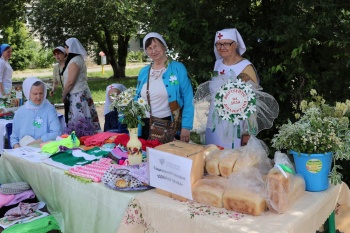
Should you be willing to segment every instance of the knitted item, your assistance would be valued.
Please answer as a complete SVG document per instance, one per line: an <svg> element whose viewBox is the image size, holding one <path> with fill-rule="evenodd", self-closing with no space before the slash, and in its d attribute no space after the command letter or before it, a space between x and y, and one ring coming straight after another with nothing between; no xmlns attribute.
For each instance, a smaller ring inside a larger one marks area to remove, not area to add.
<svg viewBox="0 0 350 233"><path fill-rule="evenodd" d="M76 136L74 132L73 132L66 138L64 138L58 141L53 141L46 144L41 147L42 151L43 152L51 154L53 154L59 151L59 146L64 146L71 149L72 148L79 147L80 143L79 139Z"/></svg>
<svg viewBox="0 0 350 233"><path fill-rule="evenodd" d="M8 195L0 193L0 208L9 203L15 198L15 195L12 194Z"/></svg>
<svg viewBox="0 0 350 233"><path fill-rule="evenodd" d="M0 188L0 192L3 194L15 194L23 192L29 189L30 189L30 187L28 183L24 182L16 182L14 183L2 184Z"/></svg>
<svg viewBox="0 0 350 233"><path fill-rule="evenodd" d="M103 132L94 135L88 138L84 141L84 144L87 146L101 146L105 143L106 139L107 141L110 137L118 135L118 133L107 132Z"/></svg>
<svg viewBox="0 0 350 233"><path fill-rule="evenodd" d="M59 227L57 222L53 216L50 215L27 223L17 224L16 224L2 231L2 233L19 233L17 232L26 233L46 233L52 230L56 230L60 231L60 227Z"/></svg>
<svg viewBox="0 0 350 233"><path fill-rule="evenodd" d="M95 182L101 182L102 177L105 172L109 167L111 164L112 160L109 158L103 158L100 160L84 166L75 167L70 169L65 173L84 182L92 181ZM80 177L84 178L86 179L80 179L82 178Z"/></svg>

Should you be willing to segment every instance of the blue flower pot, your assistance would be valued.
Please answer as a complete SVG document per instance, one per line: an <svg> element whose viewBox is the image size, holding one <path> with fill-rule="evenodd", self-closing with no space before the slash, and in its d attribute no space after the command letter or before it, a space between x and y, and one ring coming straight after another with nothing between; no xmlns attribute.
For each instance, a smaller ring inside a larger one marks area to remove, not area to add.
<svg viewBox="0 0 350 233"><path fill-rule="evenodd" d="M329 181L328 176L330 172L331 165L332 159L332 152L325 153L321 154L307 154L303 153L297 154L299 153L292 150L289 152L293 155L295 164L296 172L304 177L306 185L306 191L315 192L322 191L328 189L329 185Z"/></svg>

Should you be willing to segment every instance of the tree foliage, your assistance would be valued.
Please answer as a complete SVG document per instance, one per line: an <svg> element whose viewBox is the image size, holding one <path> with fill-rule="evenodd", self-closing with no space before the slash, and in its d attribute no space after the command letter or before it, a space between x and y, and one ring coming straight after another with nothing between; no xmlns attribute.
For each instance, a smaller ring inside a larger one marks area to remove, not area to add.
<svg viewBox="0 0 350 233"><path fill-rule="evenodd" d="M261 80L261 85L265 91L275 96L280 105L280 116L277 121L285 122L286 118L291 117L292 104L298 104L300 100L310 89L314 88L333 102L337 100L343 100L348 97L349 82L350 46L350 5L347 1L315 0L286 0L282 1L264 0L253 1L237 0L233 1L221 0L190 0L176 1L174 9L168 0L148 0L149 4L148 16L153 20L144 26L146 31L156 31L164 35L168 44L174 50L179 53L179 58L186 66L191 76L196 82L200 83L209 79L215 60L213 49L215 32L225 28L237 28L241 34L247 47L247 52L243 55L250 60L257 69Z"/></svg>
<svg viewBox="0 0 350 233"><path fill-rule="evenodd" d="M19 22L13 24L13 26L5 28L2 32L3 37L0 41L0 43L7 43L11 45L13 52L11 59L9 61L11 65L14 70L22 70L28 67L36 51L30 49L33 41L29 36L27 29L23 23Z"/></svg>
<svg viewBox="0 0 350 233"><path fill-rule="evenodd" d="M0 13L0 29L5 28L11 26L17 22L19 21L24 23L26 11L25 6L26 0L4 0L1 2Z"/></svg>
<svg viewBox="0 0 350 233"><path fill-rule="evenodd" d="M47 47L53 47L59 45L63 45L65 40L70 37L76 37L84 44L86 48L91 48L91 45L97 45L106 55L113 68L115 77L125 77L125 70L128 45L131 36L136 33L139 25L137 16L142 10L142 2L138 0L125 1L109 0L58 0L56 1L46 0L33 1L33 10L31 15L32 25L36 35L40 37Z"/></svg>

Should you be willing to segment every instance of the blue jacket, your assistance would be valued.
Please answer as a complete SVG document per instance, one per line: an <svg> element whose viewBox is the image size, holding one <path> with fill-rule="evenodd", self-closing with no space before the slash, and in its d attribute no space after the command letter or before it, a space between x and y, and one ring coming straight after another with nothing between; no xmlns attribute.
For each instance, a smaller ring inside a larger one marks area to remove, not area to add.
<svg viewBox="0 0 350 233"><path fill-rule="evenodd" d="M21 106L15 113L13 121L13 126L12 133L10 137L11 146L13 149L13 145L19 142L24 136L28 135L32 137L36 140L40 138L44 142L57 139L55 138L61 135L61 125L58 118L56 109L53 105L49 103L45 103L42 107L36 110L32 110L28 109L24 106Z"/></svg>
<svg viewBox="0 0 350 233"><path fill-rule="evenodd" d="M168 102L177 101L182 110L182 128L191 130L193 127L194 110L193 99L193 89L185 67L182 63L173 60L167 64L168 66L162 77L165 86L168 93ZM147 67L142 68L139 74L138 79L136 94L136 98L139 98L141 95L141 90L144 84L147 83L150 65L145 66Z"/></svg>

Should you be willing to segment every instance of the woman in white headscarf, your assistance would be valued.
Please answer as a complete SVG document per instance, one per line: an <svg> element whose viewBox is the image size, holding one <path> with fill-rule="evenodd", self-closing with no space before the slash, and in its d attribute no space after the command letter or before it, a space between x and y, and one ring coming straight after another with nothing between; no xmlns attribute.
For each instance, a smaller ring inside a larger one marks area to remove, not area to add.
<svg viewBox="0 0 350 233"><path fill-rule="evenodd" d="M105 121L104 126L104 131L114 131L120 133L122 133L127 132L126 125L122 124L119 120L118 112L116 108L115 107L112 111L110 108L111 103L112 103L111 99L111 95L113 94L117 94L118 95L126 89L125 85L113 83L115 84L111 84L106 87L106 94L104 110Z"/></svg>
<svg viewBox="0 0 350 233"><path fill-rule="evenodd" d="M170 120L174 121L174 116L177 117L172 112L169 105L176 102L181 109L181 117L180 133L178 136L181 141L189 142L190 138L190 131L193 127L194 108L193 103L193 89L185 67L182 63L173 60L167 56L167 44L161 35L152 31L146 35L143 41L143 48L146 53L152 60L152 64L142 68L138 76L138 81L136 93L137 98L142 97L147 101L147 93L149 93L151 112L154 117ZM150 112L146 113L147 118L143 120L145 124L142 128L142 138L148 139L149 133L149 122ZM149 87L146 86L148 82Z"/></svg>
<svg viewBox="0 0 350 233"><path fill-rule="evenodd" d="M238 30L234 28L229 29L224 29L216 32L214 43L214 51L216 58L214 69L214 73L218 76L213 78L233 78L235 82L237 77L246 82L251 81L258 85L259 79L254 67L250 61L242 57L242 56L246 49L244 42ZM214 100L212 100L209 111L206 132L206 144L213 144L221 146L227 149L241 146L241 135L236 135L232 138L229 136L223 136L219 126L214 126L212 116L214 109ZM240 132L237 134L241 134L244 132ZM222 138L226 138L225 142Z"/></svg>
<svg viewBox="0 0 350 233"><path fill-rule="evenodd" d="M70 38L65 41L66 46L65 46L67 57L63 70L61 73L63 76L63 85L64 85L62 97L62 102L65 103L65 115L66 123L73 122L78 120L84 118L92 123L96 131L100 131L101 129L96 108L93 101L90 90L88 86L87 77L87 70L86 65L84 60L87 56L87 52L81 44L78 39L74 38Z"/></svg>
<svg viewBox="0 0 350 233"><path fill-rule="evenodd" d="M53 67L53 75L52 79L53 85L52 89L49 94L50 94L51 98L53 96L55 91L58 84L62 85L62 89L63 87L63 82L61 72L63 69L65 65L66 52L64 47L60 46L59 46L55 48L54 47L53 54L57 62Z"/></svg>
<svg viewBox="0 0 350 233"><path fill-rule="evenodd" d="M12 76L13 70L11 66L8 62L12 55L12 47L8 44L1 44L0 49L0 97L10 94L12 87Z"/></svg>
<svg viewBox="0 0 350 233"><path fill-rule="evenodd" d="M46 99L47 91L46 84L39 79L34 77L30 77L25 80L22 85L24 95L27 99L26 103L17 110L14 115L12 133L10 137L10 143L13 148L15 148L29 144L37 144L51 140L55 140L57 136L61 135L61 125L59 121L55 107Z"/></svg>

